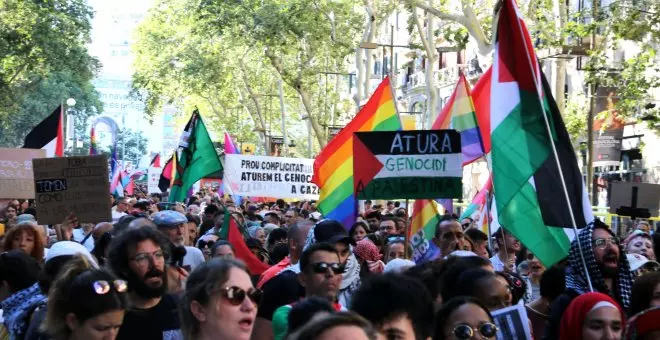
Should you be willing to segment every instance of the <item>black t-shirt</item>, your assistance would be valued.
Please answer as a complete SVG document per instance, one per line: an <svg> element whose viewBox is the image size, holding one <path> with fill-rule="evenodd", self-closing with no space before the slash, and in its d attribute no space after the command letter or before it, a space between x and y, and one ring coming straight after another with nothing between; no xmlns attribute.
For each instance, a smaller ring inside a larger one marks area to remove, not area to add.
<svg viewBox="0 0 660 340"><path fill-rule="evenodd" d="M270 321L276 309L280 307L294 302L305 296L305 290L299 283L297 278L298 274L292 271L284 271L271 279L264 284L262 288L263 292L263 299L259 307L257 316L266 319Z"/></svg>
<svg viewBox="0 0 660 340"><path fill-rule="evenodd" d="M178 302L178 298L172 295L165 295L157 305L149 309L131 309L127 310L118 334L116 339L120 340L125 339L154 340L176 340L183 339L180 329L180 324L178 310L179 306Z"/></svg>

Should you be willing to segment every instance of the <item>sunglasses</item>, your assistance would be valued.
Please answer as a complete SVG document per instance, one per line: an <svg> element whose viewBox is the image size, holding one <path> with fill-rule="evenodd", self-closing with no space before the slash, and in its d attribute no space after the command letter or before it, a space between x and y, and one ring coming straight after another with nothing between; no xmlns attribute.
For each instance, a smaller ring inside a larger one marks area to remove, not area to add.
<svg viewBox="0 0 660 340"><path fill-rule="evenodd" d="M247 292L241 288L233 286L220 289L221 296L226 300L233 306L239 306L244 302L246 298L249 298L254 305L257 306L261 303L262 297L262 291L258 289L251 288Z"/></svg>
<svg viewBox="0 0 660 340"><path fill-rule="evenodd" d="M393 242L400 242L405 241L405 237L401 236L391 236L387 238L387 241L388 243Z"/></svg>
<svg viewBox="0 0 660 340"><path fill-rule="evenodd" d="M123 280L116 280L112 281L112 286L109 281L101 280L93 282L93 288L96 294L100 295L104 295L108 293L113 285L115 289L118 293L123 293L127 291L127 282Z"/></svg>
<svg viewBox="0 0 660 340"><path fill-rule="evenodd" d="M462 323L455 326L452 332L454 336L458 339L469 339L473 337L477 332L484 338L494 338L497 332L497 328L495 324L488 322L486 322L479 325L478 328L474 329L469 325L465 323Z"/></svg>
<svg viewBox="0 0 660 340"><path fill-rule="evenodd" d="M198 247L199 249L203 249L207 247L208 245L208 248L212 248L215 243L215 241L209 241L207 242L203 240L200 240L198 243Z"/></svg>
<svg viewBox="0 0 660 340"><path fill-rule="evenodd" d="M326 273L329 268L334 274L338 275L344 273L345 269L345 265L337 263L318 262L318 263L311 264L312 271L317 274L322 274Z"/></svg>

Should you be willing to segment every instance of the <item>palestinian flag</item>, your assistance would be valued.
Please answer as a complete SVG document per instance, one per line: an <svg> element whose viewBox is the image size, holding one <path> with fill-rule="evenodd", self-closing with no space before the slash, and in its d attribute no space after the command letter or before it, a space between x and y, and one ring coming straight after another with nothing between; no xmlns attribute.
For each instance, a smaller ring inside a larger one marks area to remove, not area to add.
<svg viewBox="0 0 660 340"><path fill-rule="evenodd" d="M236 221L231 214L224 214L224 223L219 235L221 239L226 240L231 243L234 248L235 257L243 261L246 265L251 276L252 275L260 275L270 267L258 259L250 250L247 246L244 240L243 235L240 230Z"/></svg>
<svg viewBox="0 0 660 340"><path fill-rule="evenodd" d="M514 0L504 0L499 15L491 83L490 108L490 125L492 149L492 173L499 223L513 234L547 266L554 264L568 255L571 239L575 236L572 230L573 222L569 213L560 175L560 170L563 175L577 227L585 227L593 218L574 150L558 109L538 64L526 26L520 17ZM557 159L552 150L552 144L556 147Z"/></svg>
<svg viewBox="0 0 660 340"><path fill-rule="evenodd" d="M169 197L169 201L174 202L184 202L187 196L188 190L192 187L194 183L209 175L223 170L220 160L199 112L195 110L187 124L181 137L179 147L178 154L176 154L173 180Z"/></svg>
<svg viewBox="0 0 660 340"><path fill-rule="evenodd" d="M38 149L45 149L47 157L61 157L64 155L63 118L63 110L61 104L48 116L30 131L25 138L23 148Z"/></svg>
<svg viewBox="0 0 660 340"><path fill-rule="evenodd" d="M161 162L160 158L160 154L156 154L154 158L152 160L150 164L151 167L155 167L159 168L161 166L160 164Z"/></svg>
<svg viewBox="0 0 660 340"><path fill-rule="evenodd" d="M158 186L161 192L167 192L170 187L172 183L172 179L173 165L175 161L176 154L174 154L167 162L163 168L160 177Z"/></svg>

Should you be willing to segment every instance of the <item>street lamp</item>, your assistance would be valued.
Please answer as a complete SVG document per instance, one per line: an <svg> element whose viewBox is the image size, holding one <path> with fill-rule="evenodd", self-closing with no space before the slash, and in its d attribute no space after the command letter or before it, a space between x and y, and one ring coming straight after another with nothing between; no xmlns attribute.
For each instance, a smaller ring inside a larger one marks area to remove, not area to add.
<svg viewBox="0 0 660 340"><path fill-rule="evenodd" d="M66 102L67 106L70 107L71 107L75 106L76 102L77 101L73 98L68 98Z"/></svg>

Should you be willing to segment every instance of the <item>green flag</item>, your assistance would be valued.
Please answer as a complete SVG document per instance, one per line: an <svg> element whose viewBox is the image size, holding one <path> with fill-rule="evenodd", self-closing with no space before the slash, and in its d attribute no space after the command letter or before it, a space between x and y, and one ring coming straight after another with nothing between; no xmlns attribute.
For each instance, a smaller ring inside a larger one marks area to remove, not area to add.
<svg viewBox="0 0 660 340"><path fill-rule="evenodd" d="M179 146L175 174L169 197L169 200L175 202L183 202L187 196L187 192L192 186L196 182L209 175L222 170L223 168L207 130L198 111L199 110L195 110L187 124L181 137Z"/></svg>

